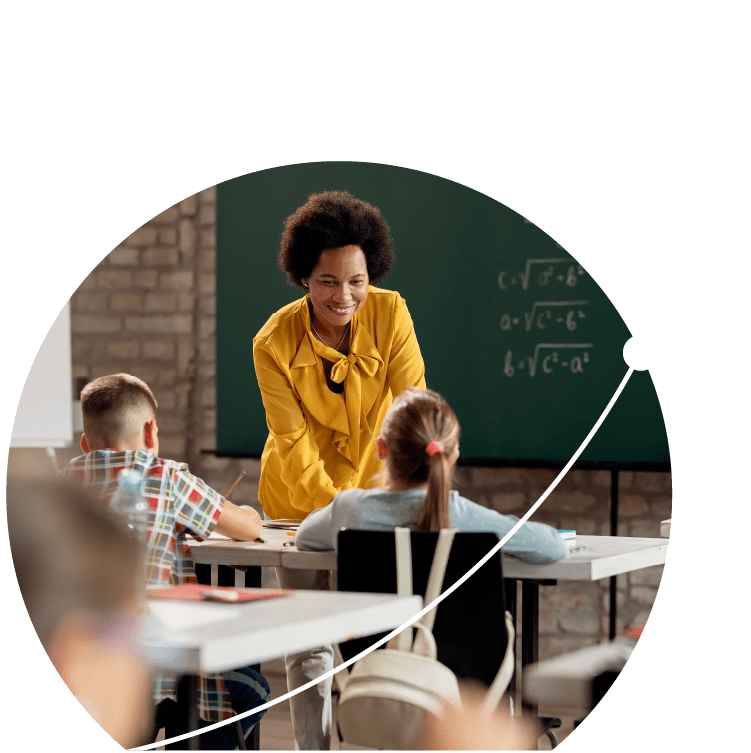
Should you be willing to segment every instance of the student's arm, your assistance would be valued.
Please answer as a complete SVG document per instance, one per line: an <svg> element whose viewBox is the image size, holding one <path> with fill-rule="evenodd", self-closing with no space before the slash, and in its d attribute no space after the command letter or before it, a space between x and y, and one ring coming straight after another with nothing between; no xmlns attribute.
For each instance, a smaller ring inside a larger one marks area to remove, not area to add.
<svg viewBox="0 0 751 753"><path fill-rule="evenodd" d="M320 458L318 446L288 379L276 360L271 346L263 340L254 341L253 354L256 374L266 414L267 424L281 462L281 480L288 488L291 505L305 514L314 509L323 507L329 503L337 491L324 468L324 463Z"/></svg>
<svg viewBox="0 0 751 753"><path fill-rule="evenodd" d="M301 523L295 535L295 545L297 549L320 551L334 550L336 546L336 538L339 528L335 525L336 498L326 507L312 511Z"/></svg>
<svg viewBox="0 0 751 753"><path fill-rule="evenodd" d="M422 389L426 388L424 363L421 355L412 320L404 300L398 294L395 305L394 320L395 331L388 366L388 381L393 397L397 396L407 388L412 386Z"/></svg>
<svg viewBox="0 0 751 753"><path fill-rule="evenodd" d="M527 521L518 529L503 547L503 551L533 564L550 564L563 558L568 552L565 542L556 529L544 524ZM501 538L507 534L519 520L517 516L501 514L456 495L455 502L451 509L452 516L451 525L462 530L493 531ZM454 515L456 510L456 520Z"/></svg>
<svg viewBox="0 0 751 753"><path fill-rule="evenodd" d="M218 533L238 541L247 541L259 538L262 531L262 521L259 514L254 508L247 506L238 506L225 499L220 516L214 529Z"/></svg>

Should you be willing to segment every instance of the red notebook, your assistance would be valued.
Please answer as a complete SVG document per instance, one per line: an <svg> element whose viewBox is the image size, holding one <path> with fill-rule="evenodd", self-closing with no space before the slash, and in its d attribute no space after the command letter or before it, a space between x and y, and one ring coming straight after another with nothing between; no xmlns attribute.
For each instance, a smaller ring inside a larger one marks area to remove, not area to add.
<svg viewBox="0 0 751 753"><path fill-rule="evenodd" d="M210 601L232 603L239 603L280 597L288 595L293 592L288 590L256 589L250 589L227 587L215 587L194 583L163 588L149 589L147 593L148 598L185 600L190 601Z"/></svg>

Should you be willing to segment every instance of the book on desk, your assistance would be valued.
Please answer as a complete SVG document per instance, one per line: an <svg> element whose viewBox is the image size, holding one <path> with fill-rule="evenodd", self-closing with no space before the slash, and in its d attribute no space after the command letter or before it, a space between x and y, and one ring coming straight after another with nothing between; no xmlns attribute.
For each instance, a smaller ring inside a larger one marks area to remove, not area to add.
<svg viewBox="0 0 751 753"><path fill-rule="evenodd" d="M570 551L576 548L576 529L557 529L558 532L564 540L567 547Z"/></svg>

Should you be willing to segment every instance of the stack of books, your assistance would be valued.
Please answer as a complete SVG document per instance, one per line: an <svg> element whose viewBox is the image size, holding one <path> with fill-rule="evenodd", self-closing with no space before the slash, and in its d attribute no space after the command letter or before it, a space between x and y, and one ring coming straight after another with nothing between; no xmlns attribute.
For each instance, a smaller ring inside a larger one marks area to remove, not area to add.
<svg viewBox="0 0 751 753"><path fill-rule="evenodd" d="M576 547L576 529L557 529L559 533L564 540L569 550L574 550Z"/></svg>

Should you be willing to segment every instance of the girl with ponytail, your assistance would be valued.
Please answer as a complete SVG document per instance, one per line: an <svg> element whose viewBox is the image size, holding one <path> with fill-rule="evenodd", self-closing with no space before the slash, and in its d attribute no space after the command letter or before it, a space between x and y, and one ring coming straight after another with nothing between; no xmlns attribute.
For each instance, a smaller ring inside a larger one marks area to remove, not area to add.
<svg viewBox="0 0 751 753"><path fill-rule="evenodd" d="M338 532L343 528L387 530L404 525L418 531L435 531L448 527L470 531L492 531L503 537L519 519L515 516L503 515L463 498L451 488L452 472L459 455L459 423L452 409L440 395L432 391L409 388L396 397L383 420L377 443L378 458L384 463L384 488L346 490L337 494L328 506L314 511L302 522L295 537L296 548L307 550L335 550ZM556 530L545 524L526 522L504 546L504 551L530 562L542 564L558 561L567 553L566 545Z"/></svg>

